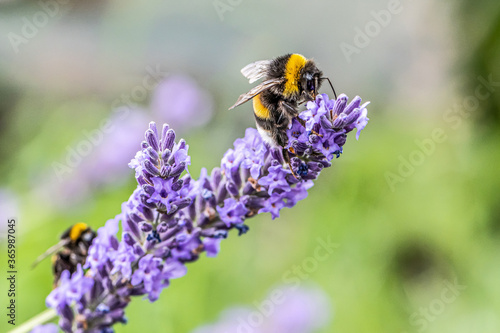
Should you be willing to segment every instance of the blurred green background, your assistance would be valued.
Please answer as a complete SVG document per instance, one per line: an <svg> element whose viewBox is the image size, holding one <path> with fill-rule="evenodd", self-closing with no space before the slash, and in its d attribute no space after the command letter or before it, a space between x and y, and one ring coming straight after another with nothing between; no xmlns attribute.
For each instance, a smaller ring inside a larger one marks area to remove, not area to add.
<svg viewBox="0 0 500 333"><path fill-rule="evenodd" d="M143 132L149 121L169 122L169 113L153 112L155 88L142 94L138 88L150 71L158 68L165 79L184 74L209 95L193 108L210 114L204 124L179 123L180 131L190 146L192 175L219 165L223 153L254 123L249 104L230 112L226 109L250 86L238 71L249 62L295 52L314 58L338 91L370 101L369 123L357 143L352 134L341 157L323 174L307 198L273 222L267 213L248 221L252 231L239 238L235 233L222 243L221 255L189 265L187 276L173 282L156 303L135 299L127 310L128 325L116 325L116 332L137 332L152 324L160 332L186 332L218 318L222 310L235 305L250 305L265 298L272 286L284 283L282 274L314 255L318 237L329 238L340 246L300 283L312 282L324 289L333 304L332 321L322 332L500 332L500 107L500 3L496 1L266 1L66 1L0 1L0 210L3 254L7 217L17 217L17 262L18 268L17 323L21 323L45 309L45 298L53 286L49 259L33 270L29 267L36 257L57 241L60 233L75 222L86 221L96 229L120 212L120 206L136 187L134 172L125 166L140 146L141 136L124 135L119 123L70 170L59 178L53 163L64 163L70 149L76 147L107 119L115 119L117 107L125 105L123 96L136 92L131 105L137 112L125 119ZM7 303L5 269L6 255L2 254L0 288L2 309ZM3 311L0 332L8 329Z"/></svg>

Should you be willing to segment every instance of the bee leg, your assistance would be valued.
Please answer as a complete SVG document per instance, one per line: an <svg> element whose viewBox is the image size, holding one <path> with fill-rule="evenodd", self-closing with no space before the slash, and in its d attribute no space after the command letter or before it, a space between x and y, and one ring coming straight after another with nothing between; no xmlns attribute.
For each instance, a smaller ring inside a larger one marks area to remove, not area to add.
<svg viewBox="0 0 500 333"><path fill-rule="evenodd" d="M299 113L298 108L297 110L297 105L296 103L292 103L286 102L283 100L281 100L278 104L279 107L278 107L282 112L283 113L287 115L291 118L292 117L296 117Z"/></svg>
<svg viewBox="0 0 500 333"><path fill-rule="evenodd" d="M298 180L300 180L299 179L293 170L290 159L289 151L287 149L283 148L283 155L284 159L287 163L294 178Z"/></svg>
<svg viewBox="0 0 500 333"><path fill-rule="evenodd" d="M296 117L297 120L305 129L306 125L306 124L304 120L298 117ZM311 133L316 135L320 137L323 137L323 135L313 130L311 130Z"/></svg>
<svg viewBox="0 0 500 333"><path fill-rule="evenodd" d="M306 127L306 124L304 120L298 117L296 117L296 120L304 127Z"/></svg>

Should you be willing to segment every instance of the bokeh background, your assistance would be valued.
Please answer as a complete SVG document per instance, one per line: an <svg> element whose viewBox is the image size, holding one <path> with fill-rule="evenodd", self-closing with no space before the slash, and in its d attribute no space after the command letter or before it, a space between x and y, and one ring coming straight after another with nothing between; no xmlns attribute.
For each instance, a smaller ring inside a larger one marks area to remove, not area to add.
<svg viewBox="0 0 500 333"><path fill-rule="evenodd" d="M274 1L225 0L215 1L39 1L4 0L0 2L0 208L2 240L2 272L6 262L5 230L7 217L17 217L18 272L17 323L21 323L45 309L44 301L53 286L49 259L32 270L30 266L36 257L57 241L60 233L75 222L86 221L96 229L120 212L120 204L127 200L136 185L133 171L126 166L139 146L148 121L169 122L190 144L192 175L219 165L223 152L254 123L250 104L228 112L238 95L251 87L238 71L247 63L295 51L314 58L338 91L370 101L369 123L357 143L352 136L333 168L324 172L306 199L274 221L266 213L249 222L252 231L244 236L230 235L217 258L204 258L188 267L188 274L165 290L156 304L136 298L126 312L130 323L116 326L116 332L137 332L153 325L159 332L192 332L195 328L220 320L222 312L240 305L255 311L273 288L287 283L286 273L313 257L319 238L330 239L339 246L298 280L301 287L313 285L327 298L327 318L309 332L500 332L500 2L496 1L433 1L429 0ZM0 292L5 306L7 286L2 274ZM85 151L85 156L72 156L75 150ZM8 329L4 314L0 331ZM322 91L331 94L327 85Z"/></svg>

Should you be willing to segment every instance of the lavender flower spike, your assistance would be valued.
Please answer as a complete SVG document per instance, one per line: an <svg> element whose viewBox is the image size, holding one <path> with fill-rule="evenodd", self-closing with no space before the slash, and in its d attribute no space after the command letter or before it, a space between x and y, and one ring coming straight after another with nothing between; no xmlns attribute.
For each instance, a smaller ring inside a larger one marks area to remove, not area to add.
<svg viewBox="0 0 500 333"><path fill-rule="evenodd" d="M334 156L340 157L348 133L357 128L357 137L368 121L366 107L358 97L348 105L346 95L342 95L336 100L330 100L327 95L318 95L315 102L310 102L300 116L306 123L305 128L295 118L288 130L290 163L293 173L283 157L281 149L267 146L254 128L247 129L244 138L235 140L234 148L226 151L220 166L208 174L205 168L197 180L192 179L187 169L190 164L189 147L183 139L176 141L175 132L165 124L160 131L154 123L150 123L139 151L129 165L135 172L138 185L127 202L123 203L121 213L98 230L98 235L90 248L84 272L81 267L72 276L67 272L63 273L59 285L47 298L47 305L56 310L60 317L59 326L64 332L113 332L113 325L119 322L126 323L125 309L133 296L143 296L153 302L160 296L162 290L170 285L170 281L186 274L186 263L196 261L203 252L212 257L219 253L221 240L227 237L230 229L237 229L240 236L250 229L245 223L247 219L259 213L270 212L273 219L278 217L282 208L291 207L306 197L315 180L323 169L329 167ZM120 222L123 229L120 242L116 236ZM36 328L41 332L45 326Z"/></svg>

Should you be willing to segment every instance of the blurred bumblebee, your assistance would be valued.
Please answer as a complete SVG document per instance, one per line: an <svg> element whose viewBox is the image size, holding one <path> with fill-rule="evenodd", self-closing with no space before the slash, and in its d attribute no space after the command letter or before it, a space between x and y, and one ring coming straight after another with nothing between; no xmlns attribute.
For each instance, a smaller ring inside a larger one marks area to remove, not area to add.
<svg viewBox="0 0 500 333"><path fill-rule="evenodd" d="M63 271L67 270L71 273L75 272L78 264L84 265L86 258L88 254L88 250L93 240L96 236L95 231L90 228L86 223L77 223L76 224L67 229L60 237L60 241L55 245L51 247L34 262L32 267L34 267L41 261L50 255L52 255L52 260L54 279L54 287L57 286L58 282Z"/></svg>
<svg viewBox="0 0 500 333"><path fill-rule="evenodd" d="M328 80L333 90L330 80L323 76L322 72L318 69L314 61L299 54L289 54L270 60L257 61L244 67L241 72L251 83L263 79L262 83L251 89L248 93L242 94L230 110L252 99L257 129L264 140L271 145L285 147L288 142L286 131L292 119L299 115L298 105L304 102L315 100L318 91L324 79ZM303 121L297 119L304 125Z"/></svg>

